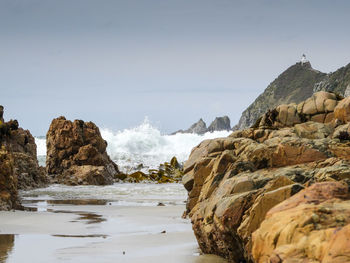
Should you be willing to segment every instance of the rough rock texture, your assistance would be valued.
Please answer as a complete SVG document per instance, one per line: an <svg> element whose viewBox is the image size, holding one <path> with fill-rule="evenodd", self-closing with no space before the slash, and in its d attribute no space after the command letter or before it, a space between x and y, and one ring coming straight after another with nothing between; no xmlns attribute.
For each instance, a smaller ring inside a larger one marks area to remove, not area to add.
<svg viewBox="0 0 350 263"><path fill-rule="evenodd" d="M3 122L3 107L1 105L0 110L0 118L2 121L0 121L0 144L6 148L10 152L13 157L14 165L14 171L18 177L18 189L25 189L38 187L42 187L48 184L48 179L45 172L44 168L39 166L37 158L36 146L34 138L29 131L21 128L16 120L11 120L7 122Z"/></svg>
<svg viewBox="0 0 350 263"><path fill-rule="evenodd" d="M309 98L304 101L302 101L298 104L292 103L287 105L283 104L278 106L274 109L269 111L260 117L252 127L257 128L272 128L289 127L309 121L321 123L329 123L336 118L345 123L345 117L348 113L345 110L349 104L347 100L332 93L321 91L314 94ZM338 113L339 117L334 115ZM341 113L344 116L340 116Z"/></svg>
<svg viewBox="0 0 350 263"><path fill-rule="evenodd" d="M253 246L252 251L253 257L256 263L271 262L311 262L338 263L350 261L350 196L348 192L349 185L339 182L326 182L322 183L317 183L279 204L270 210L267 214L265 220L261 223L261 227L253 234L252 239Z"/></svg>
<svg viewBox="0 0 350 263"><path fill-rule="evenodd" d="M333 112L338 104L340 105L345 101L339 101L339 97L331 93L320 92L298 105L282 105L266 113L253 128L234 132L228 137L204 141L192 150L191 154L184 166L183 184L188 191L186 213L191 219L194 231L202 252L215 254L225 257L234 262L253 262L252 251L255 245L252 238L252 233L259 230L269 210L285 200L287 200L303 189L315 183L343 181L343 184L350 184L350 136L348 132L350 124L346 123L347 117L347 110L344 120L335 119ZM318 262L310 260L306 254L302 261L289 261L292 262ZM279 234L272 229L266 230L270 235L275 237ZM333 114L328 118L314 118L321 114ZM266 238L263 233L261 239ZM334 198L329 194L330 199Z"/></svg>
<svg viewBox="0 0 350 263"><path fill-rule="evenodd" d="M231 130L231 126L229 117L227 116L223 116L225 117L216 117L214 121L212 122L208 128L209 133L210 132L226 130L228 131Z"/></svg>
<svg viewBox="0 0 350 263"><path fill-rule="evenodd" d="M97 126L91 122L85 122L81 120L75 120L74 122L67 120L62 116L53 120L46 137L47 143L47 152L46 169L48 174L57 182L71 185L86 184L101 185L112 184L115 177L119 172L117 165L110 159L106 152L107 142L103 139Z"/></svg>
<svg viewBox="0 0 350 263"><path fill-rule="evenodd" d="M6 210L15 209L19 207L18 193L17 189L17 176L14 170L14 166L13 157L3 146L0 150L0 210Z"/></svg>
<svg viewBox="0 0 350 263"><path fill-rule="evenodd" d="M281 104L299 103L309 97L315 92L322 91L333 92L345 97L350 96L350 64L337 70L335 72L327 74L312 69L311 65L308 61L307 63L297 63L289 68L276 78L254 102L243 112L238 124L234 128L235 130L239 130L247 128L253 125L260 116L267 111Z"/></svg>

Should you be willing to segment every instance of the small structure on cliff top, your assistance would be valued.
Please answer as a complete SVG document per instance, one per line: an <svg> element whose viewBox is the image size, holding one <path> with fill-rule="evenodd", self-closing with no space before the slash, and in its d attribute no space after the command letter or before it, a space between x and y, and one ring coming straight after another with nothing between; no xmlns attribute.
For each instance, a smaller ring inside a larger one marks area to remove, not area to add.
<svg viewBox="0 0 350 263"><path fill-rule="evenodd" d="M309 62L306 58L306 56L307 55L303 54L300 60L300 61L302 65Z"/></svg>

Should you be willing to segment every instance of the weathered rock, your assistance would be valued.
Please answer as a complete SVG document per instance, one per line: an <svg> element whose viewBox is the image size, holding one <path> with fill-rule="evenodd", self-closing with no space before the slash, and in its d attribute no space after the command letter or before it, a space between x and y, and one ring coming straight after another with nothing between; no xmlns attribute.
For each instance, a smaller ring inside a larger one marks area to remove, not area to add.
<svg viewBox="0 0 350 263"><path fill-rule="evenodd" d="M350 97L347 97L339 102L339 104L335 107L334 112L334 116L337 120L338 119L344 123L346 123L350 122Z"/></svg>
<svg viewBox="0 0 350 263"><path fill-rule="evenodd" d="M209 133L210 132L226 130L228 131L231 130L231 126L229 117L227 116L223 116L225 117L216 117L214 121L212 122L208 128Z"/></svg>
<svg viewBox="0 0 350 263"><path fill-rule="evenodd" d="M252 239L253 247L251 252L256 263L269 262L348 262L350 255L350 242L348 236L350 232L350 197L348 191L348 186L339 182L327 182L323 183L318 183L302 191L271 209L267 214L259 229L253 234Z"/></svg>
<svg viewBox="0 0 350 263"><path fill-rule="evenodd" d="M322 123L314 122L305 122L307 123L297 124L294 126L295 130L296 133L299 137L309 139L322 139L326 138L332 133L334 129L331 125L326 125Z"/></svg>
<svg viewBox="0 0 350 263"><path fill-rule="evenodd" d="M2 145L12 154L14 162L14 170L18 178L18 189L24 189L47 186L48 182L48 178L45 172L44 168L39 166L37 158L37 150L34 138L29 131L21 128L16 120L11 120L8 122L2 123L2 128L0 132L0 145Z"/></svg>
<svg viewBox="0 0 350 263"><path fill-rule="evenodd" d="M324 123L309 121L312 117L322 114L328 115L330 110L338 103L337 97L333 94L321 92L312 96L315 114L304 115L302 106L298 106L294 104L278 107L264 115L259 121L259 125L243 131L236 131L226 138L221 138L204 141L192 150L190 157L185 163L183 181L188 192L188 198L186 206L186 214L190 217L199 246L204 253L216 254L227 258L234 262L253 262L252 253L252 233L261 229L268 211L283 201L287 200L304 188L318 182L334 182L342 180L350 185L350 144L349 125L339 125L335 119ZM271 236L279 234L270 229ZM300 118L294 119L298 114Z"/></svg>
<svg viewBox="0 0 350 263"><path fill-rule="evenodd" d="M276 128L291 127L297 124L303 123L307 121L311 121L321 123L331 123L334 119L334 115L333 111L338 103L338 98L335 94L322 91L314 94L306 100L301 102L297 105L293 103L287 105L283 104L278 106L274 109L268 111L258 119L256 123L251 127L256 128Z"/></svg>
<svg viewBox="0 0 350 263"><path fill-rule="evenodd" d="M62 116L53 120L47 134L47 148L46 171L52 177L55 182L74 185L79 184L112 184L115 177L119 172L118 167L109 157L106 151L107 143L103 139L97 126L91 122L85 122L81 120L75 120L74 122L67 120Z"/></svg>
<svg viewBox="0 0 350 263"><path fill-rule="evenodd" d="M13 157L10 152L8 152L3 146L0 150L0 210L5 210L16 209L20 207L17 188L17 176L14 170L14 166Z"/></svg>

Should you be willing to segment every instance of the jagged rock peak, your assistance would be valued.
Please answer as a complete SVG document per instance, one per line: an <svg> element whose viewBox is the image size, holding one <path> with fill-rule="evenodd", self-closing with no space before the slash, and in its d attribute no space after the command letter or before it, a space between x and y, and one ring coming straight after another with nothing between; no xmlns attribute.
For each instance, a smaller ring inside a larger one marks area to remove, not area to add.
<svg viewBox="0 0 350 263"><path fill-rule="evenodd" d="M208 128L209 133L210 132L226 130L230 130L231 129L230 120L228 116L225 116L221 117L216 117L214 121L212 122Z"/></svg>
<svg viewBox="0 0 350 263"><path fill-rule="evenodd" d="M189 133L203 134L207 132L207 128L206 124L201 117L200 120L192 125L189 129L184 132Z"/></svg>

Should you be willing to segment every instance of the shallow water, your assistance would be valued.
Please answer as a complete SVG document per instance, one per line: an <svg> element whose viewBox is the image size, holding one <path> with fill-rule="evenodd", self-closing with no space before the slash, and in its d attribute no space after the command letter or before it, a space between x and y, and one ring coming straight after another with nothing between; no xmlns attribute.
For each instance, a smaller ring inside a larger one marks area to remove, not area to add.
<svg viewBox="0 0 350 263"><path fill-rule="evenodd" d="M24 206L35 212L1 212L0 237L0 262L12 263L25 262L116 262L135 263L158 262L199 263L220 263L227 262L218 257L209 255L200 255L196 241L189 220L180 218L185 208L184 203L186 192L181 184L127 184L121 183L110 186L84 186L72 187L60 185L53 185L47 188L21 192ZM161 202L165 206L158 206Z"/></svg>

